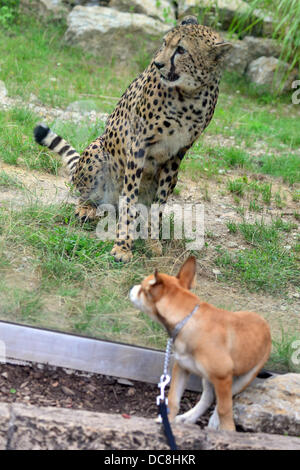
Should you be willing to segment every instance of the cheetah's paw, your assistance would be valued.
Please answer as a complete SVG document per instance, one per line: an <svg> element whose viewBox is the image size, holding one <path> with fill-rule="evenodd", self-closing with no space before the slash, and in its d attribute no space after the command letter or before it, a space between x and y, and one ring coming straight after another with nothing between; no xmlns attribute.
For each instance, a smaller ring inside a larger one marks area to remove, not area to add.
<svg viewBox="0 0 300 470"><path fill-rule="evenodd" d="M131 251L132 250L125 250L120 247L117 245L115 245L112 250L110 254L114 257L115 261L120 262L127 263L132 260L133 255Z"/></svg>

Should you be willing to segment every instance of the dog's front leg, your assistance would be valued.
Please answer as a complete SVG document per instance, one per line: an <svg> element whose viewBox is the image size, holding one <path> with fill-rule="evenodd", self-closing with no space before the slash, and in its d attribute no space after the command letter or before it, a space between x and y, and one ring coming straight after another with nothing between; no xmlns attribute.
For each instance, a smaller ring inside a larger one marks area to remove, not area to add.
<svg viewBox="0 0 300 470"><path fill-rule="evenodd" d="M222 430L231 430L235 431L235 425L233 420L232 405L232 375L228 375L227 377L221 379L215 378L211 380L214 386L217 401L217 405L211 418L209 422L209 427L218 428Z"/></svg>
<svg viewBox="0 0 300 470"><path fill-rule="evenodd" d="M179 410L181 397L185 389L186 384L189 376L189 372L181 367L176 361L173 367L172 373L172 377L169 394L168 393L169 421L173 421L177 414Z"/></svg>

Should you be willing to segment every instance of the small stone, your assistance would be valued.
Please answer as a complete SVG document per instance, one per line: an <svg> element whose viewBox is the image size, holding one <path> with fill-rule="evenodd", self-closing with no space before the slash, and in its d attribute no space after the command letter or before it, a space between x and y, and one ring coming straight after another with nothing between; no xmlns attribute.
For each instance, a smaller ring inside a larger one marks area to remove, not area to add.
<svg viewBox="0 0 300 470"><path fill-rule="evenodd" d="M7 90L5 85L3 81L0 80L0 98L5 98L3 97L7 96Z"/></svg>
<svg viewBox="0 0 300 470"><path fill-rule="evenodd" d="M217 269L213 269L212 271L214 275L215 274L217 276L221 274L221 271Z"/></svg>
<svg viewBox="0 0 300 470"><path fill-rule="evenodd" d="M73 391L69 388L65 386L62 386L61 388L64 394L68 396L73 396L75 395L74 391Z"/></svg>
<svg viewBox="0 0 300 470"><path fill-rule="evenodd" d="M129 397L134 396L136 393L136 389L134 387L130 387L127 392L126 395Z"/></svg>
<svg viewBox="0 0 300 470"><path fill-rule="evenodd" d="M237 248L238 246L238 244L237 243L233 241L229 241L227 244L229 248Z"/></svg>
<svg viewBox="0 0 300 470"><path fill-rule="evenodd" d="M132 382L124 378L121 378L116 381L119 383L119 384L128 386L132 387L135 385Z"/></svg>

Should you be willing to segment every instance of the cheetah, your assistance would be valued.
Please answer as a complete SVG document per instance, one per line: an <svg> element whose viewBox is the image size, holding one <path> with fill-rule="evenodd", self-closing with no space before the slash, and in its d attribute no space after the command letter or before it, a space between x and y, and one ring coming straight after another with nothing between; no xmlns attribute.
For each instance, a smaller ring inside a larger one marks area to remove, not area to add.
<svg viewBox="0 0 300 470"><path fill-rule="evenodd" d="M81 155L67 142L43 124L36 126L34 133L36 142L59 154L69 171L71 182L79 192L78 204L76 208L76 215L83 221L97 217L97 207L102 204L113 204L117 209L120 196L125 203L119 208L116 239L111 253L116 261L127 262L132 258L133 238L132 234L135 217L133 207L139 202L148 206L155 202L162 208L176 186L179 167L183 157L211 121L218 98L220 80L225 57L232 44L223 41L220 35L209 28L199 24L195 17L185 17L181 23L166 33L161 47L156 53L148 67L134 80L124 93L108 120L103 134L91 143Z"/></svg>

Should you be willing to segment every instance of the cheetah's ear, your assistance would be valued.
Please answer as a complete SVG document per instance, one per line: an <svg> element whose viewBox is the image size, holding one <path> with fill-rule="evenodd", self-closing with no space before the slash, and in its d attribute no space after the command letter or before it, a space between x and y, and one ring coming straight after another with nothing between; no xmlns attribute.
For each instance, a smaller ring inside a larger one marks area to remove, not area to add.
<svg viewBox="0 0 300 470"><path fill-rule="evenodd" d="M231 49L233 47L231 43L225 42L221 42L213 45L212 50L213 55L214 53L215 59L216 61L222 60L225 56Z"/></svg>
<svg viewBox="0 0 300 470"><path fill-rule="evenodd" d="M188 15L190 16L185 16L181 22L180 21L180 25L184 26L185 25L194 24L198 25L199 24L197 18L194 16Z"/></svg>

